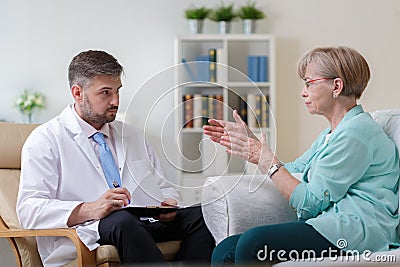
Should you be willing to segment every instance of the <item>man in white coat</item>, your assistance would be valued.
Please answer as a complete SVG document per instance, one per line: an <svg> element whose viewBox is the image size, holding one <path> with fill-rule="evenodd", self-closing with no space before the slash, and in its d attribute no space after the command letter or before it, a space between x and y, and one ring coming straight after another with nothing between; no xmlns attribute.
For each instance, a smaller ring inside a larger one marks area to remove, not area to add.
<svg viewBox="0 0 400 267"><path fill-rule="evenodd" d="M111 244L116 246L123 263L163 262L164 258L155 243L170 240L182 240L181 248L175 260L183 262L206 262L210 260L215 241L206 227L199 207L186 209L157 216L158 221L144 220L123 208L130 203L140 205L176 205L180 199L179 193L166 178L156 155L142 134L131 126L115 120L119 102L119 91L122 86L121 79L123 68L114 57L103 51L88 50L74 57L69 66L69 77L70 89L75 103L67 107L56 117L36 128L28 138L22 150L21 175L17 206L17 212L21 225L28 229L39 229L69 227L76 227L78 235L90 251L103 244ZM38 237L37 241L39 253L45 266L61 266L76 258L76 252L71 241L64 237ZM111 182L104 163L102 147L94 136L101 132L106 144L105 151L111 152L108 160L116 171L116 176Z"/></svg>

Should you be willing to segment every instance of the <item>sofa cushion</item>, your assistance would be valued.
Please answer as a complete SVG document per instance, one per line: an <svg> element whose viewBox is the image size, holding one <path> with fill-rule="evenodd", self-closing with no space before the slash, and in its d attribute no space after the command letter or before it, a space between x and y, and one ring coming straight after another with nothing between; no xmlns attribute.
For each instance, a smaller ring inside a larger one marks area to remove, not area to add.
<svg viewBox="0 0 400 267"><path fill-rule="evenodd" d="M236 176L216 176L207 178L207 179L202 191L202 208L205 221L217 244L227 237L233 235L241 233L253 227L261 225L292 221L297 219L296 213L289 207L288 203L275 187L271 180L264 175L238 175Z"/></svg>
<svg viewBox="0 0 400 267"><path fill-rule="evenodd" d="M396 144L400 152L400 109L396 110L381 110L371 113L371 115L378 124L382 126L387 135L391 137Z"/></svg>
<svg viewBox="0 0 400 267"><path fill-rule="evenodd" d="M378 124L381 125L384 130L388 136L390 136L397 146L397 147L400 153L400 109L396 109L398 110L381 110L371 113L371 115ZM399 234L400 236L400 227L397 228ZM400 202L400 193L399 195L399 204ZM400 208L399 210L399 216L400 214ZM400 164L399 167L400 169Z"/></svg>

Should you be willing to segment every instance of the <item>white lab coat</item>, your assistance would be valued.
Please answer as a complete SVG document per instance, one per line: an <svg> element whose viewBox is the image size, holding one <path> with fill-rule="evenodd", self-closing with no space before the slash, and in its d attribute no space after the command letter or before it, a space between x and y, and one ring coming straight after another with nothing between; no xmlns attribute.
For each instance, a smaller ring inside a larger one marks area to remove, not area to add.
<svg viewBox="0 0 400 267"><path fill-rule="evenodd" d="M28 138L22 149L22 166L18 198L16 207L19 220L23 228L30 229L41 229L67 227L67 221L74 208L81 203L95 201L108 189L107 183L99 161L87 137L82 131L72 110L73 106L67 106L61 114L48 122L36 128ZM132 127L115 120L111 125L122 183L132 194L132 203L139 205L153 205L158 204L166 198L180 199L179 193L165 177L160 163L155 153L144 138L143 134ZM45 266L60 266L76 258L76 252L72 243L67 237L38 237L37 241L42 260ZM98 226L98 220L87 224L77 226L78 235L91 251L99 245L95 242L99 239Z"/></svg>

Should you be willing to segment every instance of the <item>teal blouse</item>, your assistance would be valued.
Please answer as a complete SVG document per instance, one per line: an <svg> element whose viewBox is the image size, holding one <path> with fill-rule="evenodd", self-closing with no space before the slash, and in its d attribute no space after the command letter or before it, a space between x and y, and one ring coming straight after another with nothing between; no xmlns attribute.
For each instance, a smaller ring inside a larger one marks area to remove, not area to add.
<svg viewBox="0 0 400 267"><path fill-rule="evenodd" d="M332 243L345 250L372 251L381 251L388 250L390 245L398 245L399 237L396 227L399 223L398 206L399 201L398 192L398 186L400 173L399 162L399 154L393 141L385 134L383 130L359 104L348 112L330 136L330 128L324 130L318 137L309 150L293 162L285 164L285 168L292 173L303 173L302 181L295 189L290 198L289 204L296 210L298 219L304 220Z"/></svg>

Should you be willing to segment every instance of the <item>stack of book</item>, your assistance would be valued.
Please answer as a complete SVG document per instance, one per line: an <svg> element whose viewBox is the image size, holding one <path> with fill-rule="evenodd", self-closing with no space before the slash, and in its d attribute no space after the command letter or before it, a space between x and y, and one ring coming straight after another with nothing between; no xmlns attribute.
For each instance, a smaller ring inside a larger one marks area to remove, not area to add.
<svg viewBox="0 0 400 267"><path fill-rule="evenodd" d="M247 94L246 96L242 96L239 100L239 105L238 112L245 123L251 128L265 128L269 127L269 97L257 94Z"/></svg>
<svg viewBox="0 0 400 267"><path fill-rule="evenodd" d="M265 82L269 81L268 72L268 56L262 55L264 56L250 55L248 58L247 62L248 66L248 76L250 80L250 81L257 82Z"/></svg>
<svg viewBox="0 0 400 267"><path fill-rule="evenodd" d="M194 57L195 64L185 64L186 71L191 81L202 82L217 82L217 74L218 70L217 66L217 62L221 62L221 57L223 53L221 48L212 48L208 50L208 55L199 55ZM184 57L181 63L189 63Z"/></svg>
<svg viewBox="0 0 400 267"><path fill-rule="evenodd" d="M191 94L187 94L183 96L183 120L184 128L201 128L203 125L208 124L208 118L223 119L223 95L213 95Z"/></svg>

